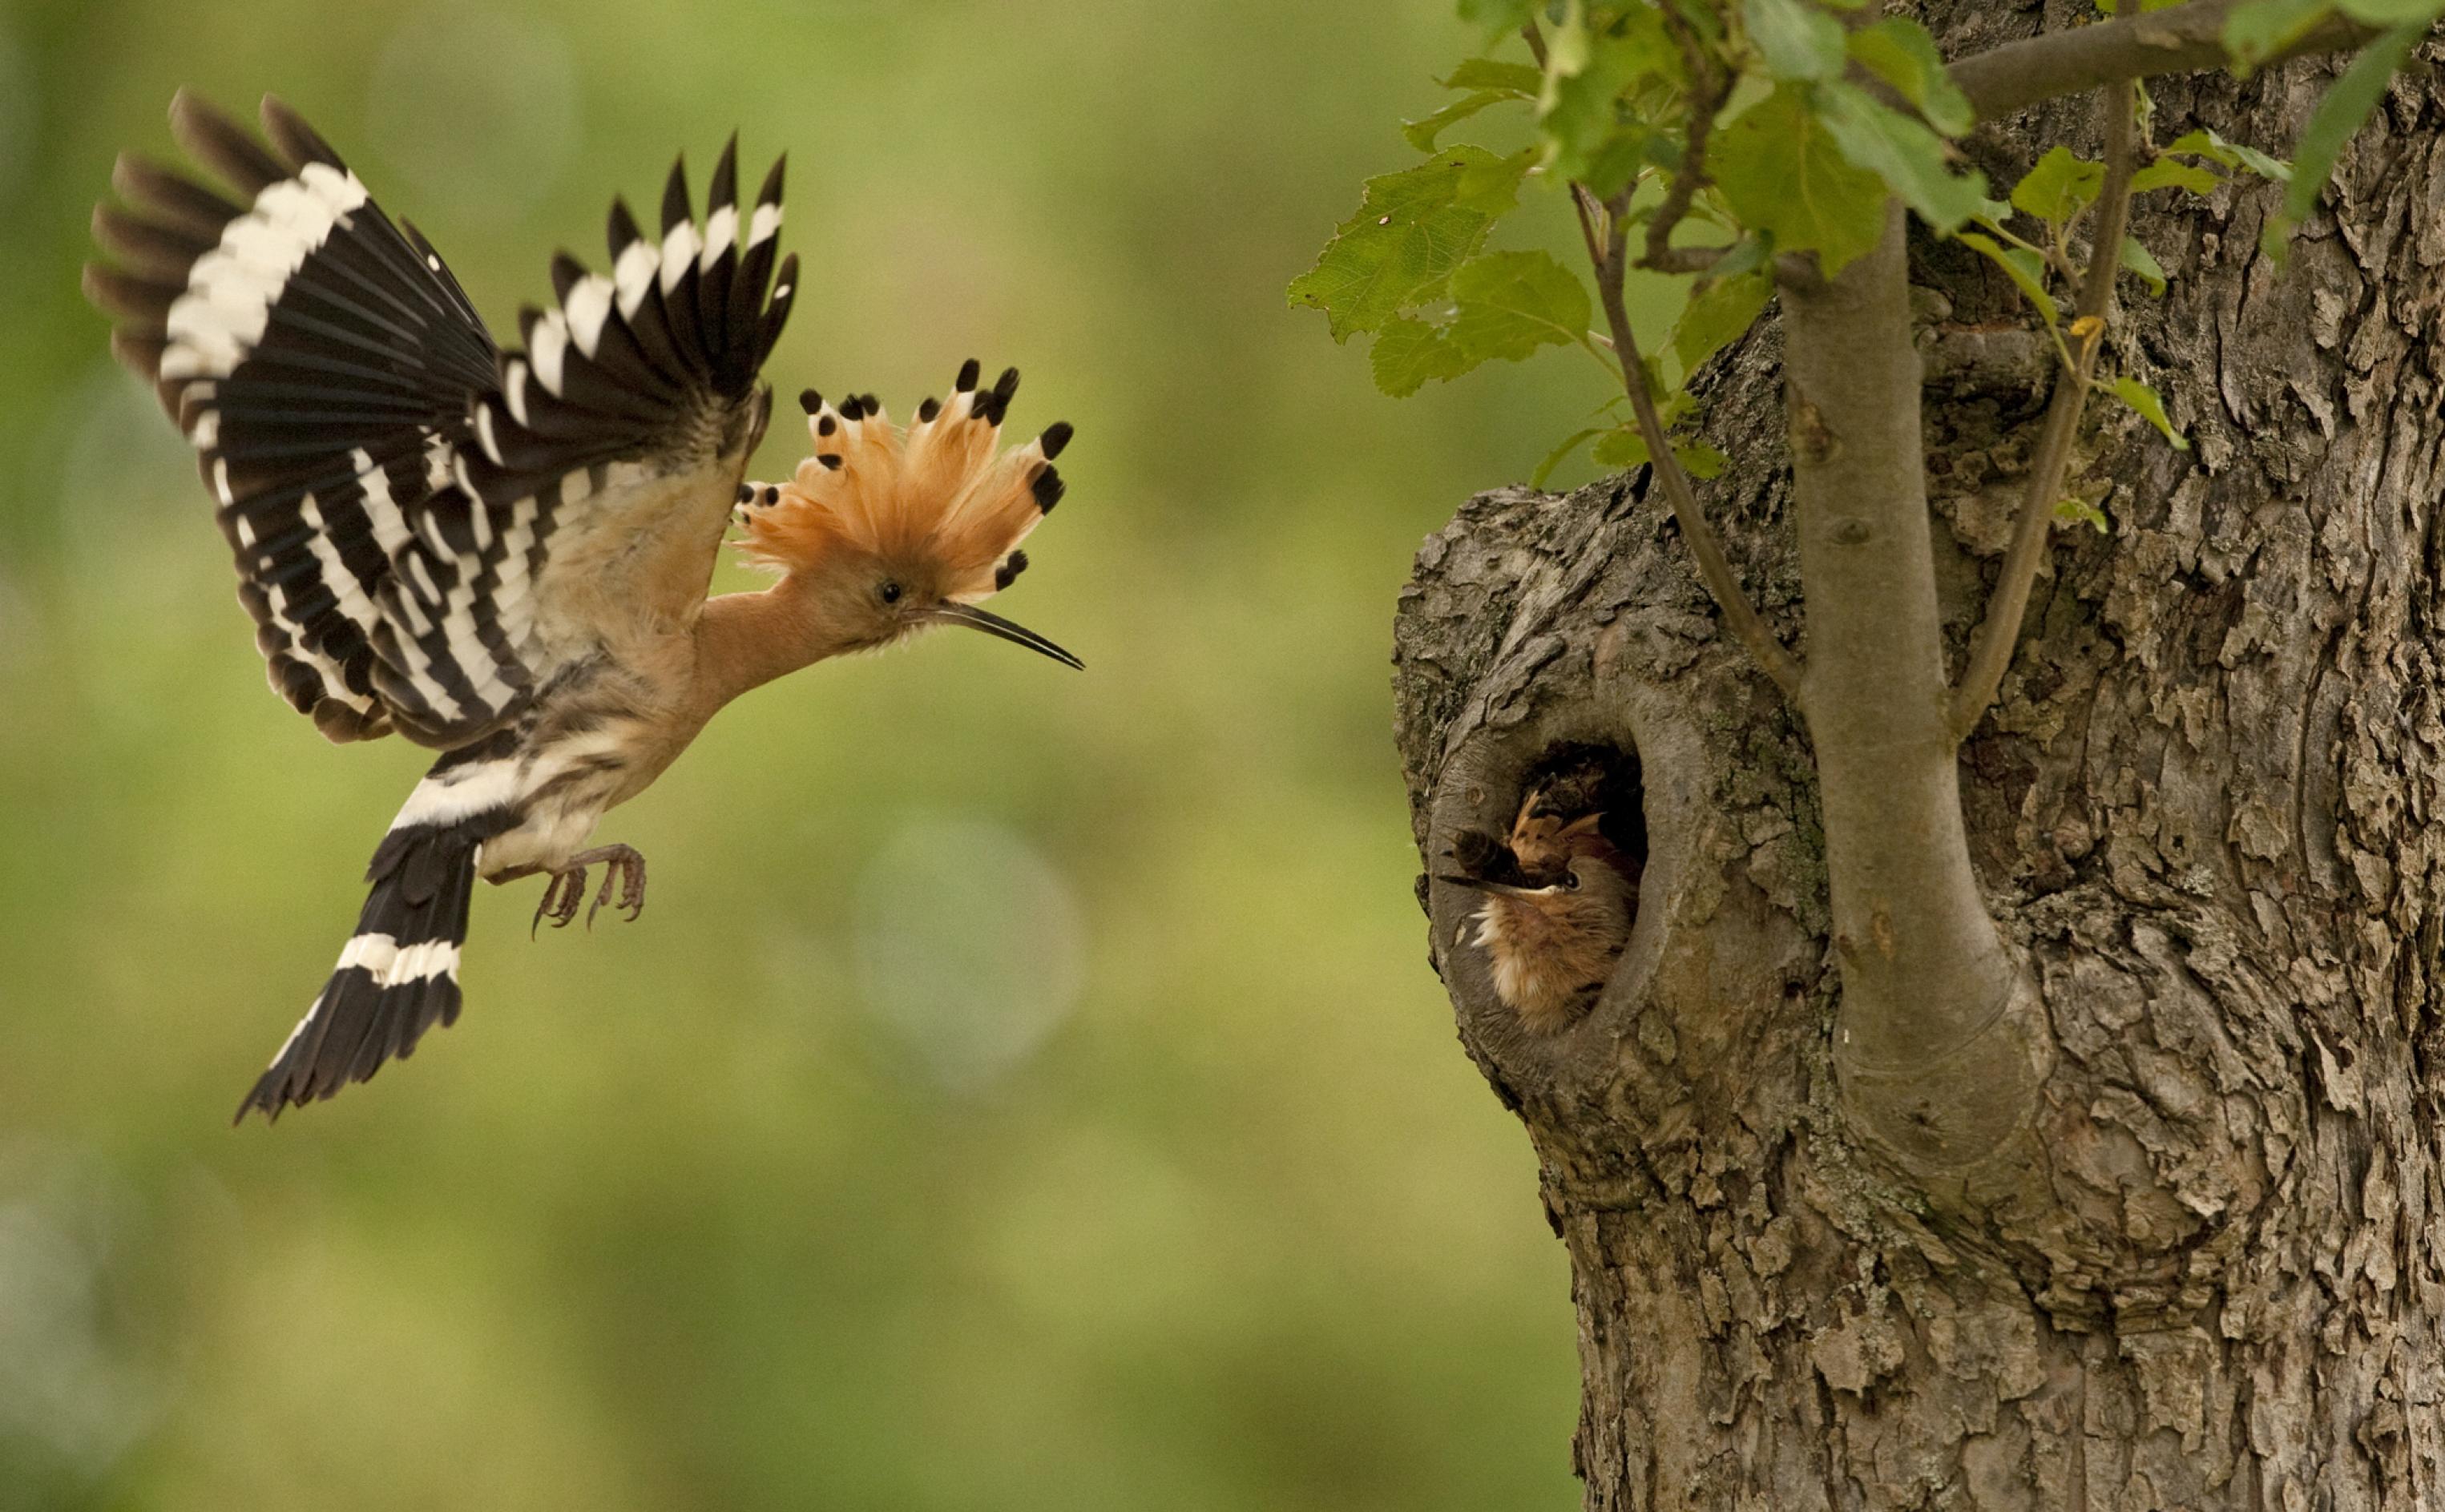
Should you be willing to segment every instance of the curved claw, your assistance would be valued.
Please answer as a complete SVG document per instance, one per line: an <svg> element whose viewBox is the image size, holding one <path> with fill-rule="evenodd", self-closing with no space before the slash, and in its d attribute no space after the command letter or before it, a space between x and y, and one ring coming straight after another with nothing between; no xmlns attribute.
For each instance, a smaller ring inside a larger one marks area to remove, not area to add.
<svg viewBox="0 0 2445 1512"><path fill-rule="evenodd" d="M589 932L593 926L595 915L612 897L615 885L619 879L622 868L617 862L606 866L601 886L587 912L586 923ZM580 888L582 892L583 884L581 880Z"/></svg>
<svg viewBox="0 0 2445 1512"><path fill-rule="evenodd" d="M618 907L631 923L642 915L644 891L644 866L643 856L630 850L611 858L594 905L598 909L612 899L614 877L619 881ZM589 910L589 927L592 915Z"/></svg>
<svg viewBox="0 0 2445 1512"><path fill-rule="evenodd" d="M575 916L578 901L584 894L586 884L586 868L582 866L551 874L531 925L531 940L534 938L542 921L549 916L556 928L565 928Z"/></svg>
<svg viewBox="0 0 2445 1512"><path fill-rule="evenodd" d="M576 918L580 905L586 902L588 866L600 861L606 868L600 886L586 911L587 926L591 929L596 914L607 905L615 905L632 922L642 914L644 890L644 858L629 847L615 845L581 852L552 873L531 928L531 939L544 918L551 917L556 928L565 927Z"/></svg>

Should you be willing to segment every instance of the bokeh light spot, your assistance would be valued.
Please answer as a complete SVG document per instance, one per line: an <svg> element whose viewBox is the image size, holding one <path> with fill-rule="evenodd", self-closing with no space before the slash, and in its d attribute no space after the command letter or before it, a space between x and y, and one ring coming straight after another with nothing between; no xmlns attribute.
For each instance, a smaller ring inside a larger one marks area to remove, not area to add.
<svg viewBox="0 0 2445 1512"><path fill-rule="evenodd" d="M992 1082L1024 1059L1074 1007L1082 979L1083 923L1073 892L1054 866L1009 829L986 820L930 816L909 823L884 847L865 870L857 888L855 960L857 980L865 1007L946 1088L966 1092Z"/></svg>
<svg viewBox="0 0 2445 1512"><path fill-rule="evenodd" d="M132 1363L106 1325L107 1276L126 1198L97 1160L31 1142L0 1150L0 1465L18 1460L21 1471L38 1481L92 1482L128 1448L158 1416L161 1393L147 1372Z"/></svg>

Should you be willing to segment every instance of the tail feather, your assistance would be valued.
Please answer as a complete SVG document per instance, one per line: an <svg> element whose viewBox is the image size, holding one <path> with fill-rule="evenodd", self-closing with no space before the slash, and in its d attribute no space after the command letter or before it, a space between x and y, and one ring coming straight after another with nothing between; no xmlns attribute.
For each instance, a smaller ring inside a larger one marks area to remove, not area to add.
<svg viewBox="0 0 2445 1512"><path fill-rule="evenodd" d="M271 1121L287 1108L329 1097L349 1083L370 1079L386 1060L408 1057L427 1029L455 1022L462 1000L457 972L469 920L478 850L485 840L514 826L514 811L495 809L440 822L400 822L385 836L367 870L372 888L355 931L323 990L237 1110L236 1121L258 1110Z"/></svg>

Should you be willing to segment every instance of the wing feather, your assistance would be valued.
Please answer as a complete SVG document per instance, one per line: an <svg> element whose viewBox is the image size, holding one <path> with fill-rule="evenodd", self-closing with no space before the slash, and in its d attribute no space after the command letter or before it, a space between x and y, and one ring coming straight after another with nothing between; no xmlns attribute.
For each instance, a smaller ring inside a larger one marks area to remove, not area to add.
<svg viewBox="0 0 2445 1512"><path fill-rule="evenodd" d="M97 208L94 236L112 261L86 269L87 294L114 319L113 351L150 381L198 455L275 689L335 740L399 731L423 743L457 748L511 720L588 639L575 604L602 602L601 584L576 594L550 569L554 543L588 545L587 563L621 560L604 539L627 532L689 540L701 514L707 576L735 471L760 432L769 401L756 379L788 312L792 273L766 298L782 177L776 163L743 228L738 217L735 138L716 168L704 226L692 220L683 166L670 173L658 243L615 201L607 224L612 273L594 275L565 254L553 262L554 308L526 312L519 349L499 351L457 279L417 228L388 217L326 140L276 99L263 103L263 140L183 90L171 106L174 136L234 197L140 159L122 158L112 179L123 202Z"/></svg>

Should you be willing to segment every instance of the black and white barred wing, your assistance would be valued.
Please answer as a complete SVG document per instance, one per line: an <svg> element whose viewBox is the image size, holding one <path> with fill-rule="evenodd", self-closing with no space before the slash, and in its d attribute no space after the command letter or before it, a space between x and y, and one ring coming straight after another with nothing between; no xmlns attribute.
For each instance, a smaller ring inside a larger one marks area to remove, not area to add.
<svg viewBox="0 0 2445 1512"><path fill-rule="evenodd" d="M498 386L473 401L473 439L452 457L461 502L428 512L434 527L407 544L384 600L384 660L403 667L454 667L464 681L448 689L461 702L494 703L493 687L517 690L588 656L606 614L649 610L665 623L686 623L705 593L741 471L769 414L769 396L756 378L789 314L795 285L795 257L775 264L784 167L776 161L744 222L737 203L735 140L717 163L702 228L692 219L683 165L670 172L659 241L644 236L625 203L614 202L607 222L611 273L592 273L565 252L553 261L557 308L522 312L524 346L502 357ZM425 727L432 719L417 708L403 716ZM404 706L414 689L388 690Z"/></svg>
<svg viewBox="0 0 2445 1512"><path fill-rule="evenodd" d="M380 689L378 601L419 509L453 483L452 457L472 429L471 402L497 383L497 349L457 281L413 227L392 223L329 145L279 102L267 98L261 114L272 149L183 90L171 106L173 131L187 152L241 196L236 199L137 157L121 159L113 181L125 203L97 207L94 233L116 265L87 267L87 293L117 319L113 351L155 384L163 405L197 452L275 689L335 741L378 737L391 729L393 710Z"/></svg>
<svg viewBox="0 0 2445 1512"><path fill-rule="evenodd" d="M559 308L525 313L526 346L502 358L500 384L473 401L472 439L450 455L450 483L418 507L378 598L376 686L408 734L453 745L402 807L369 868L370 896L332 976L239 1109L272 1116L366 1078L459 1013L458 958L484 845L528 822L528 785L553 755L515 715L530 692L591 656L603 613L634 617L661 596L674 616L700 604L746 457L764 424L769 401L755 381L789 310L793 265L773 266L782 172L776 163L739 243L734 155L726 151L714 176L710 212L701 232L689 217L684 177L673 170L660 243L644 241L624 205L611 210L612 277L588 274L564 254L554 265Z"/></svg>
<svg viewBox="0 0 2445 1512"><path fill-rule="evenodd" d="M755 377L786 318L794 273L787 263L768 301L780 213L778 164L740 236L733 153L725 152L702 231L689 219L684 177L674 170L660 244L644 242L622 207L612 213L613 277L590 276L565 255L554 268L561 308L526 317L527 347L504 359L442 260L412 227L392 223L327 143L274 99L262 106L271 149L185 91L172 104L173 130L188 153L242 195L238 201L141 159L123 158L113 178L127 204L99 207L94 229L117 265L87 268L88 293L118 319L113 349L151 382L199 456L275 687L334 740L372 737L396 729L423 744L454 750L511 722L556 672L588 654L593 626L577 607L667 585L670 552L634 548L682 538L692 559L700 516L718 525L732 501L719 461L761 425ZM606 564L635 563L648 582L604 581ZM698 593L709 578L717 541L705 538Z"/></svg>

